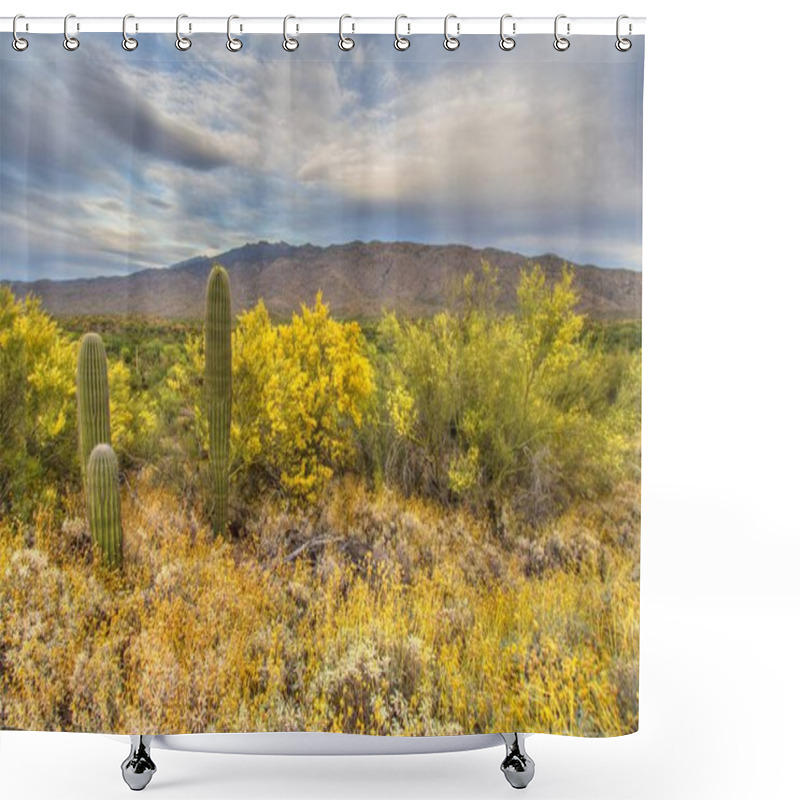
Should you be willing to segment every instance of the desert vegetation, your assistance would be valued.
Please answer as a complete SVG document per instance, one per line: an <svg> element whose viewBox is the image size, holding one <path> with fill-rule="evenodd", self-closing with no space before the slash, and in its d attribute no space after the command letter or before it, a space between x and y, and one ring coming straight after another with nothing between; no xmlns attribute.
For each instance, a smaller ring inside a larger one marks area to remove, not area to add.
<svg viewBox="0 0 800 800"><path fill-rule="evenodd" d="M424 318L386 312L378 319L335 319L321 294L289 319L273 320L262 301L232 319L228 275L218 266L209 275L205 322L170 322L119 317L53 319L36 301L0 290L0 727L157 733L263 730L315 730L412 735L524 730L601 735L627 734L638 725L638 612L641 329L638 320L592 321L579 314L570 271L551 283L535 264L519 272L515 310L499 309L497 272L486 262L454 291L446 310Z"/></svg>

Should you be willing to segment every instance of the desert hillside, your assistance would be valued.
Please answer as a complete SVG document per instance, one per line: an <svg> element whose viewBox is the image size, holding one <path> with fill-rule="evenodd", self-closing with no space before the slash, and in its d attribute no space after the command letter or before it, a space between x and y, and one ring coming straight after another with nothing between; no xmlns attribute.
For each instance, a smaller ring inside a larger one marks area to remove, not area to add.
<svg viewBox="0 0 800 800"><path fill-rule="evenodd" d="M476 249L463 245L428 245L403 242L355 242L324 247L263 242L246 245L215 256L200 257L162 269L151 269L124 276L58 281L45 280L10 284L17 297L31 292L41 298L44 308L56 316L128 314L180 319L201 318L205 283L211 263L217 261L227 268L232 278L234 312L252 307L261 297L271 313L286 317L302 303L313 304L315 294L320 289L332 313L338 317L377 317L385 309L422 317L445 308L451 293L468 271L479 271L483 259L497 267L501 309L513 308L520 267L539 262L550 280L557 278L566 262L574 269L579 310L601 318L638 318L641 314L642 281L641 272L573 264L554 254L531 257L492 248Z"/></svg>

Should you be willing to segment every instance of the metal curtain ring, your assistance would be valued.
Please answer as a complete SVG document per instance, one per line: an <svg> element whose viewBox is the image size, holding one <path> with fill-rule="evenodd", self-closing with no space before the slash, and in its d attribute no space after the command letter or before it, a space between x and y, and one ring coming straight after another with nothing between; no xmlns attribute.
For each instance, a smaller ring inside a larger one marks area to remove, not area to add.
<svg viewBox="0 0 800 800"><path fill-rule="evenodd" d="M238 15L232 15L228 17L227 26L227 39L226 46L229 51L233 52L237 52L242 49L243 43L241 39L232 36L231 27L231 22L235 19L239 19Z"/></svg>
<svg viewBox="0 0 800 800"><path fill-rule="evenodd" d="M121 46L127 51L134 51L138 46L138 39L128 36L127 31L127 20L135 18L133 14L128 14L123 17L122 26L122 41Z"/></svg>
<svg viewBox="0 0 800 800"><path fill-rule="evenodd" d="M21 52L27 49L29 43L27 39L18 36L17 31L17 21L26 17L23 15L19 14L13 17L12 30L13 37L12 42L12 46L16 51Z"/></svg>
<svg viewBox="0 0 800 800"><path fill-rule="evenodd" d="M399 19L407 19L406 15L402 14L395 17L395 38L394 47L399 51L407 50L410 46L410 39L399 36ZM410 35L410 23L407 23L408 32Z"/></svg>
<svg viewBox="0 0 800 800"><path fill-rule="evenodd" d="M516 43L515 39L509 36L504 33L504 23L506 19L512 18L512 14L503 14L500 19L500 40L499 45L502 50L509 51L515 47ZM511 30L515 32L515 23L514 23Z"/></svg>
<svg viewBox="0 0 800 800"><path fill-rule="evenodd" d="M570 42L568 38L559 35L558 28L559 20L568 18L565 14L560 14L555 17L554 28L554 34L555 38L554 45L555 49L561 52L565 51L570 47ZM568 21L567 26L567 36L570 32L570 24Z"/></svg>
<svg viewBox="0 0 800 800"><path fill-rule="evenodd" d="M291 52L295 51L299 46L299 40L288 36L287 27L289 19L296 19L296 17L292 15L288 15L284 18L283 33L284 40L282 44L284 50Z"/></svg>
<svg viewBox="0 0 800 800"><path fill-rule="evenodd" d="M182 35L180 29L181 20L188 18L188 14L179 14L176 19L176 40L175 44L176 48L182 51L186 51L191 47L192 43L191 39Z"/></svg>
<svg viewBox="0 0 800 800"><path fill-rule="evenodd" d="M616 25L616 39L615 46L618 51L622 52L626 52L631 49L632 43L630 39L621 37L620 32L620 24L622 19L629 19L628 15L621 15L617 18ZM629 34L631 33L632 27L629 23Z"/></svg>
<svg viewBox="0 0 800 800"><path fill-rule="evenodd" d="M445 16L444 25L444 39L443 46L449 51L455 51L460 45L460 40L455 36L451 36L448 31L448 23L450 19L457 18L457 15L453 14L449 14ZM457 34L460 28L460 23L457 23Z"/></svg>
<svg viewBox="0 0 800 800"><path fill-rule="evenodd" d="M353 19L349 14L345 14L340 17L339 24L339 40L338 45L341 50L346 51L352 50L355 44L354 39L349 37L345 37L343 33L343 23L345 19ZM354 23L353 25L353 31L354 29Z"/></svg>
<svg viewBox="0 0 800 800"><path fill-rule="evenodd" d="M66 50L71 51L77 50L80 44L79 40L75 37L69 35L68 28L69 19L77 18L75 14L66 14L64 21L64 39L63 46Z"/></svg>

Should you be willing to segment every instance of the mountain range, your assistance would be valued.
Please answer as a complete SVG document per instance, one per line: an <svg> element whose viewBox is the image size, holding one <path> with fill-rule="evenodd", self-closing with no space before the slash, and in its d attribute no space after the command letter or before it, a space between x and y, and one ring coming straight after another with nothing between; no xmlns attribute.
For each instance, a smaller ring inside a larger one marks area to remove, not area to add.
<svg viewBox="0 0 800 800"><path fill-rule="evenodd" d="M9 283L17 297L31 292L40 298L44 307L55 316L126 314L178 319L200 318L203 314L205 285L211 263L220 262L230 273L234 312L253 306L261 297L272 315L288 316L303 304L313 304L317 290L323 291L323 299L336 317L377 317L384 309L420 317L442 309L467 272L479 272L484 259L497 268L500 309L513 308L520 269L538 262L549 280L558 280L565 263L573 269L580 310L598 318L640 318L642 303L642 275L637 271L574 264L551 253L532 257L493 248L477 249L463 245L431 245L406 242L355 242L322 246L259 241L213 256L202 256L161 269L147 269L125 276Z"/></svg>

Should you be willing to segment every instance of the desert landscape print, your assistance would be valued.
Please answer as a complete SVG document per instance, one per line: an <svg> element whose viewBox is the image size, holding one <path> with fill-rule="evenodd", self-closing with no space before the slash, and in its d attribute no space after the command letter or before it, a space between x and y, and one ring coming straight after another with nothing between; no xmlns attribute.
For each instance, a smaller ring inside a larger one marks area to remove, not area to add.
<svg viewBox="0 0 800 800"><path fill-rule="evenodd" d="M638 729L642 308L640 167L641 73L590 62L505 61L494 38L451 60L415 41L409 61L380 38L364 36L352 54L307 49L272 56L257 48L215 59L179 54L167 39L127 63L117 37L106 37L107 70L79 54L54 73L52 59L16 64L0 113L16 121L0 146L0 728L127 733L322 731L392 735L436 735L520 731L596 736L622 735ZM47 90L75 98L75 111L48 133L47 111L25 104L25 85L48 68L55 77ZM544 114L555 91L574 97L575 115ZM124 82L132 95L110 113L107 102L113 82ZM489 163L499 147L518 163L512 176ZM502 119L492 113L497 87L518 112ZM592 114L610 100L631 113ZM92 131L104 132L90 151L79 146ZM467 108L471 135L461 134Z"/></svg>

